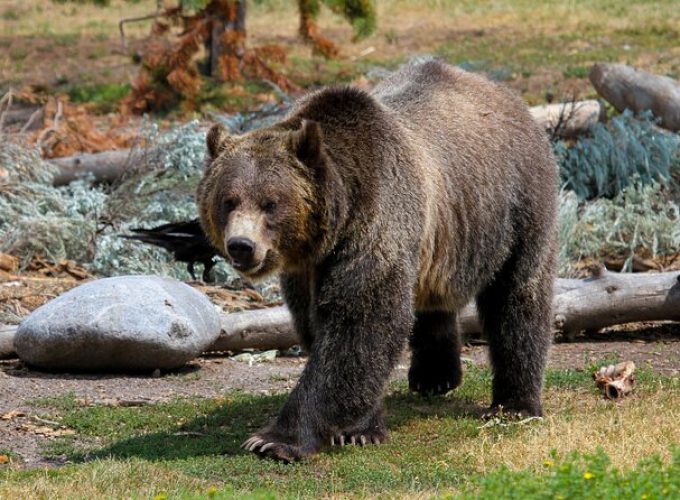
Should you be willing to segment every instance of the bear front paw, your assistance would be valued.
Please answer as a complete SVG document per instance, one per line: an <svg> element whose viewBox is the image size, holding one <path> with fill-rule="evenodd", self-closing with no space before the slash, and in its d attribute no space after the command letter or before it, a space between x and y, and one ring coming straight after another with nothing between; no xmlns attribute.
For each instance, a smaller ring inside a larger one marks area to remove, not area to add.
<svg viewBox="0 0 680 500"><path fill-rule="evenodd" d="M384 422L382 411L379 409L368 418L368 422L364 422L331 436L330 441L330 446L339 446L352 445L365 446L371 444L377 445L385 443L389 440L388 432Z"/></svg>
<svg viewBox="0 0 680 500"><path fill-rule="evenodd" d="M261 457L267 457L288 464L299 461L310 454L304 452L300 446L293 444L282 442L273 437L260 434L256 434L252 436L241 445L241 448L254 453Z"/></svg>

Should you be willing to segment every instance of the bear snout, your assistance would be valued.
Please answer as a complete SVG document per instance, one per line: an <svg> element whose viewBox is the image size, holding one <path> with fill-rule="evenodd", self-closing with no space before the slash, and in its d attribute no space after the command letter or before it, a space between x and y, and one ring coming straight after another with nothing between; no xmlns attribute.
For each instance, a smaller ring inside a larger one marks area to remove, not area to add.
<svg viewBox="0 0 680 500"><path fill-rule="evenodd" d="M231 259L234 267L246 269L253 266L256 247L256 243L248 238L242 237L233 237L228 239L227 244L227 252Z"/></svg>

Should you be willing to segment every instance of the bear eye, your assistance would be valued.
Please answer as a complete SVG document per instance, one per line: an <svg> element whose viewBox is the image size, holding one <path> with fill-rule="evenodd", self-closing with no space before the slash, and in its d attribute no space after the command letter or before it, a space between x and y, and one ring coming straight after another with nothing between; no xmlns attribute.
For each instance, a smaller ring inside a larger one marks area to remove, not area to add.
<svg viewBox="0 0 680 500"><path fill-rule="evenodd" d="M276 210L277 206L276 202L272 201L267 201L263 206L263 210L268 213L272 213Z"/></svg>
<svg viewBox="0 0 680 500"><path fill-rule="evenodd" d="M236 208L237 204L236 200L232 199L228 199L223 202L223 208L226 213L230 213L232 211Z"/></svg>

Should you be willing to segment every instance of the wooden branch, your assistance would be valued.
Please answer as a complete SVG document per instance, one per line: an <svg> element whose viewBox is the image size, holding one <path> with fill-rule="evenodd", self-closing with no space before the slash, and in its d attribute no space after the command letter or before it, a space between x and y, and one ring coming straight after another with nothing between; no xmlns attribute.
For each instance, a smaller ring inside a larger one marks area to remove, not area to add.
<svg viewBox="0 0 680 500"><path fill-rule="evenodd" d="M650 109L656 117L660 118L660 125L667 129L674 131L680 130L680 82L665 76L656 75L621 64L595 64L591 70L589 77L591 82L599 94L618 110L623 111L627 108L637 113Z"/></svg>
<svg viewBox="0 0 680 500"><path fill-rule="evenodd" d="M52 159L48 161L57 167L58 171L53 180L53 185L61 186L88 175L92 174L97 182L112 182L118 180L126 173L147 163L145 160L154 155L156 149L150 148L140 148L136 149L124 149L107 151L96 153L84 153L72 156Z"/></svg>
<svg viewBox="0 0 680 500"><path fill-rule="evenodd" d="M157 7L157 11L154 13L142 16L130 18L124 18L119 21L119 30L121 41L121 45L124 52L127 52L128 48L125 34L124 29L124 25L127 23L133 23L140 22L148 20L155 19L161 16L160 8L159 10Z"/></svg>
<svg viewBox="0 0 680 500"><path fill-rule="evenodd" d="M558 279L555 286L553 321L554 332L563 334L569 337L582 330L595 330L623 323L653 321L680 321L680 273L674 272L651 274L622 274L597 271L593 277L586 280ZM225 351L238 351L248 348L263 350L288 348L300 342L292 327L290 313L285 306L276 307L221 315L222 331L219 337L206 352ZM458 323L459 329L463 335L481 334L481 327L474 304L470 304L459 313ZM0 359L14 356L13 341L17 326L0 325Z"/></svg>
<svg viewBox="0 0 680 500"><path fill-rule="evenodd" d="M59 100L57 100L57 109L54 116L52 125L46 129L40 132L36 140L36 145L37 143L39 149L42 151L44 142L49 135L56 132L58 129L60 121L63 117L63 103Z"/></svg>
<svg viewBox="0 0 680 500"><path fill-rule="evenodd" d="M209 351L238 351L248 348L263 350L274 349L286 349L300 342L292 327L290 313L285 306L276 307L221 315L221 322L222 330L220 336L210 348Z"/></svg>
<svg viewBox="0 0 680 500"><path fill-rule="evenodd" d="M10 110L12 106L13 100L13 93L11 87L8 92L0 100L0 109L5 104L5 108L0 114L0 134L4 127L6 116Z"/></svg>
<svg viewBox="0 0 680 500"><path fill-rule="evenodd" d="M0 359L4 359L9 358L17 356L14 349L14 337L18 326L10 325L6 325L0 324Z"/></svg>
<svg viewBox="0 0 680 500"><path fill-rule="evenodd" d="M551 136L569 138L574 137L588 129L589 126L598 122L604 117L604 109L600 102L596 100L585 100L531 107L530 111L536 121L545 129L550 132Z"/></svg>

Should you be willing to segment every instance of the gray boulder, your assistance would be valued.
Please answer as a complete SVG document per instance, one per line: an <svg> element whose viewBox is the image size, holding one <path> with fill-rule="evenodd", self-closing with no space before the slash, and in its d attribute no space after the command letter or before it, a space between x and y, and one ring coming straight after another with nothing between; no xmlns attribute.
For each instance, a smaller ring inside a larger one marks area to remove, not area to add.
<svg viewBox="0 0 680 500"><path fill-rule="evenodd" d="M152 276L123 276L102 279L82 285L67 292L37 309L20 324L14 341L17 354L25 363L39 368L76 371L147 371L178 368L201 353L215 341L220 332L219 315L207 297L180 281Z"/></svg>

